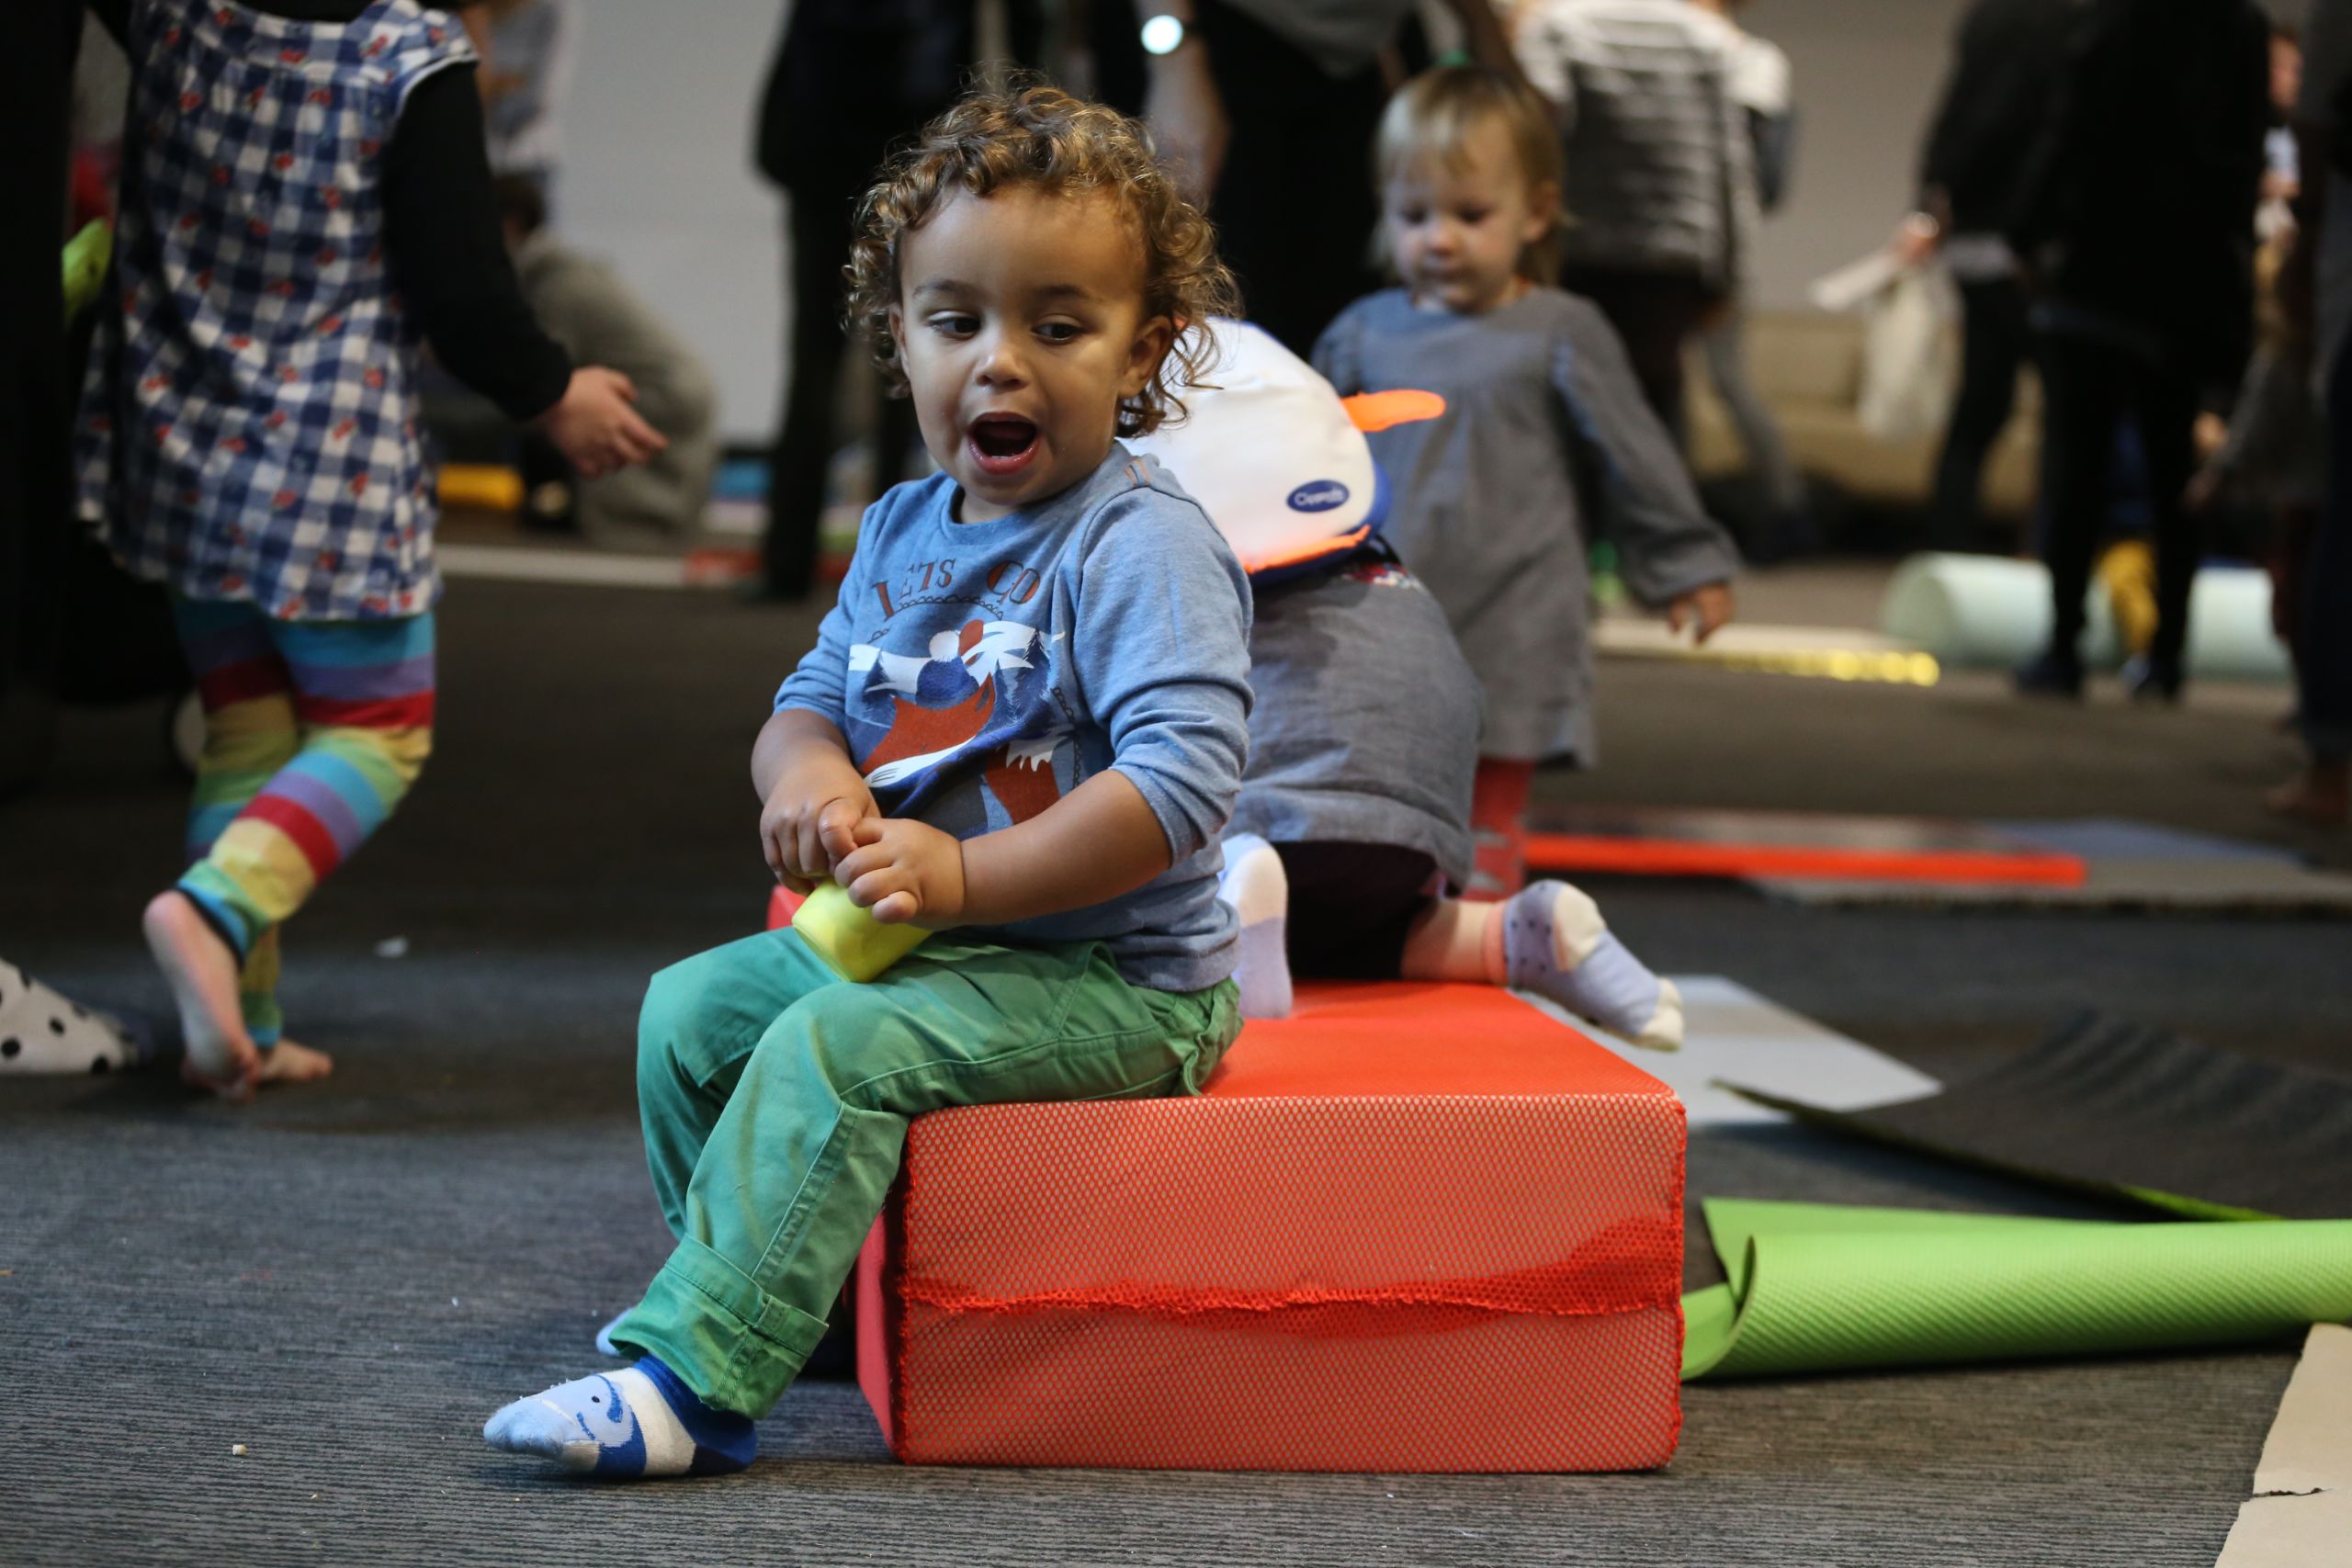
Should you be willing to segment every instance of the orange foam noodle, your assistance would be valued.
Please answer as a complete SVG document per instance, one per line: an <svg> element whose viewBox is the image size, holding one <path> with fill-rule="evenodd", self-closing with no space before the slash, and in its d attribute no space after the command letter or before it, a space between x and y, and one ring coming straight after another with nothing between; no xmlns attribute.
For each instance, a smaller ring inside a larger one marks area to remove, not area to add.
<svg viewBox="0 0 2352 1568"><path fill-rule="evenodd" d="M1664 1463L1679 1430L1682 1109L1663 1085L1536 1010L1490 987L1390 985L1307 987L1292 1020L1251 1022L1199 1098L959 1108L918 1119L910 1130L901 1180L862 1258L857 1286L862 1382L896 1452L910 1461L1241 1469L1443 1471L1613 1470Z"/></svg>
<svg viewBox="0 0 2352 1568"><path fill-rule="evenodd" d="M1956 850L1895 850L1815 845L1739 843L1557 833L1529 832L1524 852L1531 870L1558 874L1597 873L1724 878L1770 877L1849 880L1962 883L1978 885L2079 886L2086 880L2086 866L2078 857L2053 853Z"/></svg>

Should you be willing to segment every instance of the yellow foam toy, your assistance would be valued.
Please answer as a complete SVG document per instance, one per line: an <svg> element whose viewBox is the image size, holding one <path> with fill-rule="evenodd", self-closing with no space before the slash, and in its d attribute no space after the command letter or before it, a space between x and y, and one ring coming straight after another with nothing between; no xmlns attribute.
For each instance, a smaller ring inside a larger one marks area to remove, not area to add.
<svg viewBox="0 0 2352 1568"><path fill-rule="evenodd" d="M443 506L509 513L520 510L525 498L525 487L520 475L514 469L496 465L448 463L442 466L437 476L438 499Z"/></svg>
<svg viewBox="0 0 2352 1568"><path fill-rule="evenodd" d="M885 924L852 901L845 887L828 881L816 886L800 905L791 923L812 950L846 980L858 983L873 980L921 943L931 933L911 923Z"/></svg>

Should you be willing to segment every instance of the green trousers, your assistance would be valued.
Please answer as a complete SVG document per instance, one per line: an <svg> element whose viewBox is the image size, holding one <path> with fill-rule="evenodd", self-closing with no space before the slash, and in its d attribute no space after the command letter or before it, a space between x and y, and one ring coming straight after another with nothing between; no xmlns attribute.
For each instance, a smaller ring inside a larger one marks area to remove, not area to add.
<svg viewBox="0 0 2352 1568"><path fill-rule="evenodd" d="M899 1167L910 1118L960 1104L1147 1097L1194 1092L1240 1028L1237 989L1230 981L1189 995L1151 990L1124 980L1099 942L1013 948L935 937L874 983L845 983L787 929L727 944L662 971L650 983L641 1014L638 1074L642 1126L654 1187L677 1246L639 1303L614 1327L616 1343L660 1357L710 1404L757 1417L775 1405L814 1347Z"/></svg>

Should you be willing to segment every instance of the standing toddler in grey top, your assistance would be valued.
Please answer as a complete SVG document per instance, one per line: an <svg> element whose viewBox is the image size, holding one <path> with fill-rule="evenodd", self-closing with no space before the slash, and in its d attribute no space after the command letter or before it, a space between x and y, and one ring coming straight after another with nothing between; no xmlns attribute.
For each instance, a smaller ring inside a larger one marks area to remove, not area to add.
<svg viewBox="0 0 2352 1568"><path fill-rule="evenodd" d="M1473 824L1480 838L1472 893L1508 897L1524 879L1521 820L1534 762L1552 757L1589 763L1595 751L1584 508L1590 505L1621 551L1626 582L1645 604L1663 604L1676 627L1693 621L1702 639L1731 617L1736 547L1706 515L1667 433L1645 402L1619 342L1592 305L1551 287L1560 183L1559 148L1540 100L1498 74L1472 68L1442 68L1415 78L1389 104L1375 157L1384 202L1384 240L1403 286L1358 300L1324 333L1314 362L1341 394L1432 393L1444 406L1430 419L1425 395L1398 423L1370 431L1374 454L1396 488L1387 537L1442 606L1486 694L1486 723Z"/></svg>

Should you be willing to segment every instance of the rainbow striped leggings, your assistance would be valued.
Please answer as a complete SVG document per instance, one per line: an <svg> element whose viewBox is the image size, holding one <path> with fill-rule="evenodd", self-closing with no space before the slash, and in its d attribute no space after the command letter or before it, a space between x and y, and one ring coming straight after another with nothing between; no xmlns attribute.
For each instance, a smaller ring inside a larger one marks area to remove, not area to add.
<svg viewBox="0 0 2352 1568"><path fill-rule="evenodd" d="M434 622L431 614L380 621L288 622L273 620L248 604L175 599L176 626L198 684L208 727L186 836L191 865L178 884L241 956L243 1019L255 1043L266 1050L280 1037L277 928L390 813L419 773L429 752L435 697Z"/></svg>

